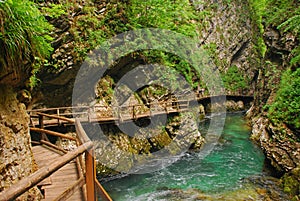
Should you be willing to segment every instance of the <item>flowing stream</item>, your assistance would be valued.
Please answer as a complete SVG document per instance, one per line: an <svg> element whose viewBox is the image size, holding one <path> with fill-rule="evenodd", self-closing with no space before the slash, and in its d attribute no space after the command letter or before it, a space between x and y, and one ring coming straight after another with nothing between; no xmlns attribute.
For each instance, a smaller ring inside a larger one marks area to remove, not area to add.
<svg viewBox="0 0 300 201"><path fill-rule="evenodd" d="M194 198L202 194L217 194L235 191L244 188L243 180L262 174L264 156L260 149L253 144L249 139L250 129L246 124L241 113L227 114L225 124L222 135L211 153L204 158L202 157L201 152L186 153L182 158L166 168L152 173L144 174L130 175L116 179L103 183L104 187L115 201L152 200L198 200ZM200 131L205 136L209 123L209 119L200 123ZM210 118L219 118L217 116Z"/></svg>

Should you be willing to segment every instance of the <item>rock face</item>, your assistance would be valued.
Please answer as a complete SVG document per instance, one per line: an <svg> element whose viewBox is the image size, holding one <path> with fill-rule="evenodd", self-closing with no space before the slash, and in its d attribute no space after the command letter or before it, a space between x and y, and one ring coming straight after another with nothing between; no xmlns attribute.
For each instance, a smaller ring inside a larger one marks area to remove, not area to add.
<svg viewBox="0 0 300 201"><path fill-rule="evenodd" d="M257 58L258 56L256 51L253 37L250 16L247 14L249 10L249 6L247 2L241 0L227 1L228 0L216 1L210 0L202 2L194 1L193 4L197 10L203 14L204 17L193 23L198 23L200 28L199 33L199 45L205 48L212 56L215 64L219 70L225 73L231 66L236 66L240 72L245 72L242 76L247 87L238 88L238 92L228 88L227 93L232 94L236 93L252 94L257 74ZM39 102L45 106L54 106L71 105L71 100L73 83L76 76L77 72L81 65L85 54L79 53L85 49L90 50L93 46L82 41L88 38L85 30L89 29L95 25L87 26L93 22L87 20L92 17L95 21L99 21L106 17L112 17L107 15L108 11L118 6L113 3L102 2L93 3L89 1L83 1L83 3L73 3L67 13L56 18L48 17L50 23L52 23L56 29L53 35L55 41L53 42L54 52L50 61L51 65L58 67L59 71L53 74L53 72L49 73L47 68L40 74L43 81L42 91L45 96ZM142 62L140 58L127 58L126 61L121 61L116 68L121 69L120 65L126 65L130 63ZM114 13L116 20L123 20L123 9L119 8L118 13ZM94 10L93 17L89 15L83 6L88 7ZM40 5L47 7L50 1L45 1ZM106 35L113 36L109 31ZM104 27L99 27L99 29L107 29Z"/></svg>
<svg viewBox="0 0 300 201"><path fill-rule="evenodd" d="M153 117L150 119L141 119L133 123L139 127L137 128L130 124L126 123L118 125L102 125L101 129L106 137L99 139L99 137L95 138L98 146L95 152L98 159L97 168L97 172L99 176L110 176L118 172L126 173L138 171L141 166L144 172L148 163L153 160L157 161L163 161L157 166L161 165L164 160L168 161L191 148L192 149L200 149L204 142L204 137L199 133L197 121L191 112L187 112L179 115L172 116L168 116L167 122L161 123L164 122L159 116ZM91 129L88 133L92 133ZM98 136L96 132L94 136ZM154 165L152 168L156 168ZM90 129L94 128L86 128Z"/></svg>
<svg viewBox="0 0 300 201"><path fill-rule="evenodd" d="M201 31L200 43L205 46L207 50L212 52L212 54L215 58L215 63L220 71L227 71L230 66L236 66L243 72L245 72L245 79L249 79L249 84L253 86L256 70L257 63L256 59L258 56L254 44L252 24L249 12L249 6L247 1L239 0L230 1L224 0L219 1L211 0L200 3L195 3L198 1L194 1L194 4L200 12L207 11L211 14L202 20L205 25Z"/></svg>
<svg viewBox="0 0 300 201"><path fill-rule="evenodd" d="M257 81L254 104L248 114L251 118L253 127L252 132L252 138L257 142L264 152L267 158L274 170L274 174L279 177L285 174L282 180L284 191L294 196L299 195L300 175L294 174L300 172L295 170L300 167L300 153L299 132L289 128L283 123L279 123L276 125L269 121L267 115L267 111L264 107L265 105L273 102L279 85L281 73L287 69L289 65L289 61L292 56L291 51L297 46L297 42L295 38L292 34L284 34L275 28L273 27L267 27L264 34L264 40L267 47L267 52L264 61L268 61L259 69L259 73Z"/></svg>
<svg viewBox="0 0 300 201"><path fill-rule="evenodd" d="M26 111L25 105L19 102L16 98L16 94L7 86L0 86L1 94L5 94L5 96L1 96L0 101L0 112L1 110L0 119L0 159L1 163L0 168L0 192L9 187L14 183L31 174L37 169L33 160L28 123L29 121L29 117ZM21 196L16 200L40 200L41 196L40 192L37 188L33 188Z"/></svg>

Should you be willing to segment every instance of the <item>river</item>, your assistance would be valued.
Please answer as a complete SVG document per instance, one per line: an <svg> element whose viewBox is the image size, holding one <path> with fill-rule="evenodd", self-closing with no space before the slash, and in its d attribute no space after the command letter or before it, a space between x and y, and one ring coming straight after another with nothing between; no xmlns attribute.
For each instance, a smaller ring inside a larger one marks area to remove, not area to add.
<svg viewBox="0 0 300 201"><path fill-rule="evenodd" d="M257 190L249 189L245 192L243 190L249 188L246 181L250 178L260 177L263 173L264 156L260 149L249 140L249 136L251 131L243 117L243 113L236 113L226 115L225 125L221 136L213 150L210 154L203 158L201 152L187 152L181 159L164 169L152 173L144 174L129 175L108 181L103 183L104 187L115 201L169 200L203 200L225 200L226 196L232 197L226 200L238 200L233 197L244 192L246 197L256 199L257 194ZM201 133L205 136L209 124L210 118L208 118L199 125ZM220 118L217 115L211 118Z"/></svg>

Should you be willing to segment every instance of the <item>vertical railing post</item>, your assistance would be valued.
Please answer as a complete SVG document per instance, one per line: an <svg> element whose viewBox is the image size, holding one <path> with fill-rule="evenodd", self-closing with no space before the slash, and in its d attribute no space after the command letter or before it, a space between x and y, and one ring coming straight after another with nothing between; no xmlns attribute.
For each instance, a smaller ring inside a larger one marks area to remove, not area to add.
<svg viewBox="0 0 300 201"><path fill-rule="evenodd" d="M44 127L44 116L43 115L39 115L39 125L42 130Z"/></svg>
<svg viewBox="0 0 300 201"><path fill-rule="evenodd" d="M57 108L57 115L59 118L60 115L59 108ZM58 126L60 126L60 121L58 117L57 122L58 120Z"/></svg>
<svg viewBox="0 0 300 201"><path fill-rule="evenodd" d="M39 115L39 125L41 129L44 129L44 116L43 115ZM41 140L49 141L49 140L46 134L44 133L42 133Z"/></svg>
<svg viewBox="0 0 300 201"><path fill-rule="evenodd" d="M85 152L86 173L86 181L87 197L87 201L94 201L96 200L95 189L95 183L96 173L95 175L94 153L93 149L90 150Z"/></svg>
<svg viewBox="0 0 300 201"><path fill-rule="evenodd" d="M88 117L88 122L89 122L93 121L91 119L91 109L92 111L91 105L88 109L88 114L86 115L88 115L87 119Z"/></svg>

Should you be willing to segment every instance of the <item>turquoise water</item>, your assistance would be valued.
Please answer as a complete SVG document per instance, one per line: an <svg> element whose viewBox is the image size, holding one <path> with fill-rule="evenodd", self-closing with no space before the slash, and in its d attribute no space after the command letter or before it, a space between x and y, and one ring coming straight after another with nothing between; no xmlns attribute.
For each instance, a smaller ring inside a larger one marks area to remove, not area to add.
<svg viewBox="0 0 300 201"><path fill-rule="evenodd" d="M141 200L168 200L165 194L163 199L159 198L166 192L171 189L180 189L184 190L193 189L199 189L199 191L206 193L218 193L230 190L241 188L243 179L262 173L264 157L260 149L253 144L249 139L250 129L246 124L242 114L228 114L226 117L225 126L221 137L211 153L204 158L201 153L187 153L180 159L167 168L151 173L145 174L129 175L103 183L104 187L115 201ZM200 131L204 136L210 121L200 122ZM217 116L212 118L221 118Z"/></svg>

